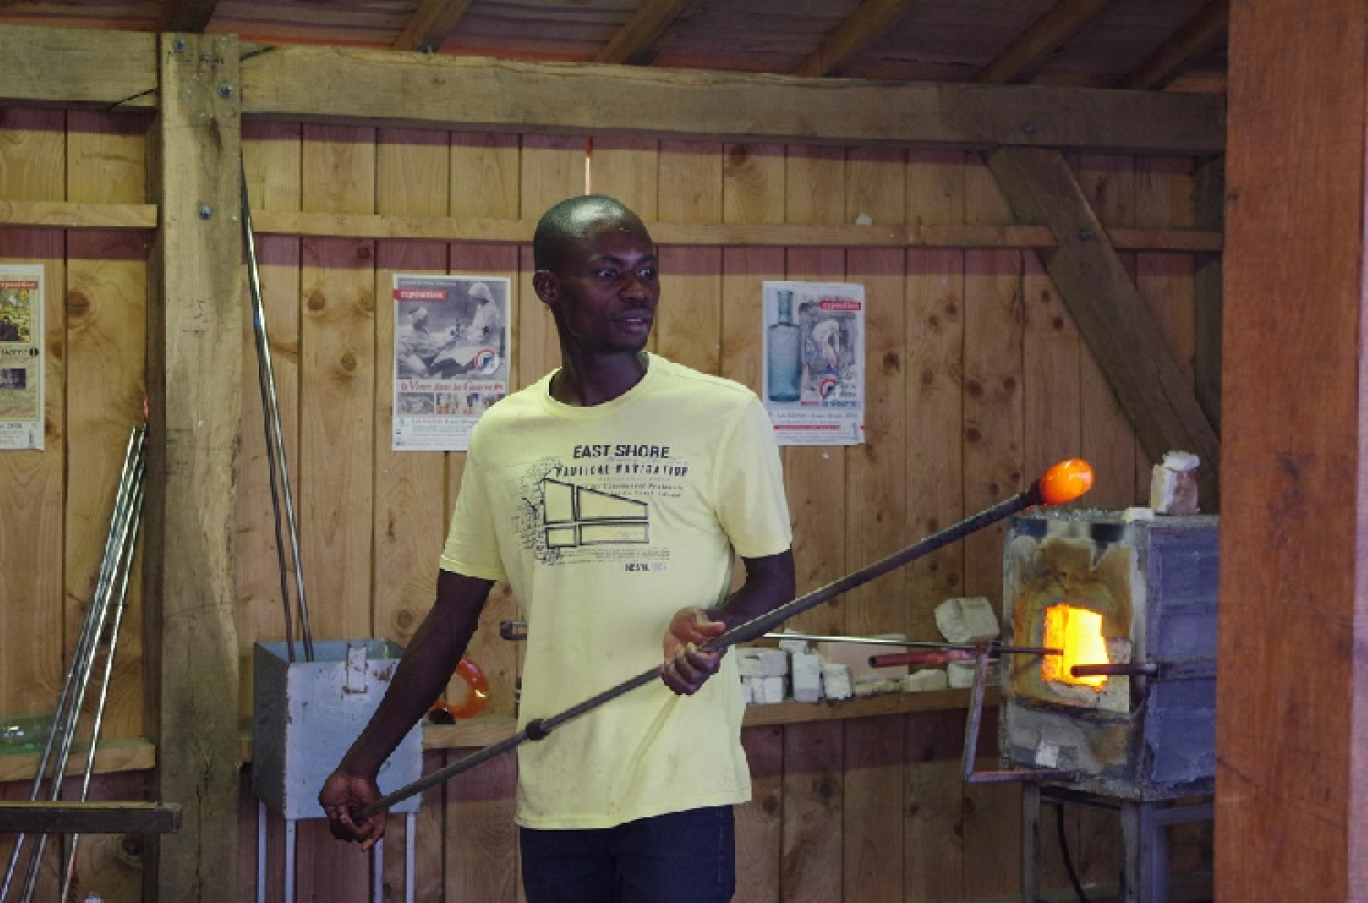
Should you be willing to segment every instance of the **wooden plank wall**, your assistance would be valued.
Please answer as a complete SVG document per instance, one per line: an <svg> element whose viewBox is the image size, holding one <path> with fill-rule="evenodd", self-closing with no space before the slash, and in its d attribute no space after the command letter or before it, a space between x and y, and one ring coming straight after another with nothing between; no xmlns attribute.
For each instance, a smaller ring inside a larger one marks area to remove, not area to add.
<svg viewBox="0 0 1368 903"><path fill-rule="evenodd" d="M760 386L760 282L769 278L861 282L868 296L866 445L853 448L786 448L783 456L795 527L800 591L822 584L1016 492L1053 460L1082 454L1098 468L1091 504L1119 508L1145 499L1150 465L1033 251L669 246L662 250L664 297L653 346L667 357ZM516 383L530 383L558 361L554 329L530 289L531 253L526 245L258 236L257 248L315 640L383 636L405 644L428 607L463 455L390 451L391 282L394 272L485 274L511 278ZM1011 224L1011 215L984 163L974 153L519 136L244 122L244 155L252 210L524 219L587 187L620 197L649 221L830 225L868 216L877 224ZM746 729L756 800L739 811L739 901L1006 900L1020 885L1020 795L1015 785L964 785L958 776L964 713L938 712ZM90 595L120 450L141 409L146 236L139 233L0 230L0 259L48 265L49 450L1 454L0 587L7 654L0 658L0 712L42 709L59 686L71 637ZM405 845L415 842L417 899L492 903L519 900L511 754L426 793L414 838L397 818L386 845L384 879L396 894L403 885ZM0 123L0 197L142 202L145 119L11 110ZM933 605L949 595L1000 595L1001 529L990 529L803 616L792 625L823 633L901 632L934 638ZM247 339L237 543L242 686L223 695L249 725L251 643L285 638L254 341ZM1085 155L1070 162L1108 225L1179 227L1193 224L1193 165L1187 160ZM1127 264L1178 354L1190 368L1195 345L1192 256L1158 252L1128 254ZM304 899L367 899L370 864L353 848L332 842L320 820L300 823L297 891ZM497 638L496 622L517 615L507 591L497 592L470 653L491 676L495 713L511 713L519 649ZM1119 828L1100 815L1069 812L1073 856L1086 881L1115 882ZM112 706L112 736L137 737L142 727L136 615ZM256 804L243 772L240 894L256 886ZM267 900L281 899L283 826L268 818ZM1180 863L1200 867L1206 838L1196 836L1176 851ZM1052 836L1043 863L1051 886L1066 884ZM424 767L434 770L470 750L431 750ZM134 899L135 892L110 888L106 900ZM93 856L131 856L106 843ZM98 860L87 871L108 876L114 866ZM103 780L126 788L128 775Z"/></svg>

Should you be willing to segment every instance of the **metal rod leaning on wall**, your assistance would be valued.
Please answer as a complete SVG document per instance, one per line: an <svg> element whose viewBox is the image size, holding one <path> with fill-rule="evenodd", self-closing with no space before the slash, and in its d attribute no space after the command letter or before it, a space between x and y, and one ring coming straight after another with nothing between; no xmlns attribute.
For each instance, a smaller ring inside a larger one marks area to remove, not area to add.
<svg viewBox="0 0 1368 903"><path fill-rule="evenodd" d="M132 528L135 496L140 501L140 486L145 465L140 453L146 433L146 425L142 423L136 430L139 454L133 459L121 482L119 498L116 503L116 522L111 529L111 539L107 544L101 579L92 608L97 611L91 642L74 666L79 665L77 689L62 720L61 747L50 777L49 802L60 801L70 754L78 727L81 709L87 692L100 642L104 636L122 552ZM39 868L50 836L43 833L36 842L20 903L30 903L36 890ZM92 748L95 740L93 735L90 741Z"/></svg>
<svg viewBox="0 0 1368 903"><path fill-rule="evenodd" d="M101 566L93 596L86 613L69 668L65 678L48 738L34 775L30 801L38 801L44 776L51 761L50 800L59 799L67 762L88 684L95 653L103 633L120 555L128 528L134 488L140 480L144 465L142 457L147 428L144 422L135 427L127 443ZM21 899L28 902L34 892L40 863L46 846L46 834L39 838L29 860L29 866ZM0 902L7 898L26 837L22 833L15 838L3 883L0 887Z"/></svg>
<svg viewBox="0 0 1368 903"><path fill-rule="evenodd" d="M1074 458L1055 465L1023 491L945 529L730 630L700 647L705 651L721 651L735 644L757 639L789 619L1025 509L1039 505L1061 505L1073 500L1091 488L1093 477L1090 465ZM556 728L616 698L660 678L659 665L645 671L578 704L546 718L532 720L510 737L434 772L355 811L354 819L365 819L520 745L527 740L541 741Z"/></svg>
<svg viewBox="0 0 1368 903"><path fill-rule="evenodd" d="M79 798L82 803L87 800L95 763L97 747L101 735L108 694L113 675L113 666L124 613L126 609L127 589L134 558L144 497L142 478L145 468L140 462L138 479L134 486L128 529L120 552L117 589L113 597L114 619L109 631L99 695L96 706ZM76 857L81 835L72 833L61 878L61 900L69 900L71 883L75 872Z"/></svg>
<svg viewBox="0 0 1368 903"><path fill-rule="evenodd" d="M290 663L296 661L293 634L294 617L291 610L284 545L281 530L281 495L287 520L301 637L306 661L314 661L314 649L299 549L299 541L279 413L279 406L266 326L266 316L252 226L245 168L241 171L241 205L244 244L247 262L259 380L265 422L266 444L280 581L285 620L286 644Z"/></svg>

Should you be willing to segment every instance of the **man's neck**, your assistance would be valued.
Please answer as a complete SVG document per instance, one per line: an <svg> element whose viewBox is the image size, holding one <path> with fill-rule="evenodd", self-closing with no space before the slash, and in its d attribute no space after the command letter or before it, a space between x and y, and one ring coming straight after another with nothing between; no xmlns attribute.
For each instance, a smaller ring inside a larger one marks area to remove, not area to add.
<svg viewBox="0 0 1368 903"><path fill-rule="evenodd" d="M549 389L552 398L564 404L582 407L590 407L611 401L621 396L638 384L645 375L648 365L648 356L644 351L609 354L563 354L562 366L553 377Z"/></svg>

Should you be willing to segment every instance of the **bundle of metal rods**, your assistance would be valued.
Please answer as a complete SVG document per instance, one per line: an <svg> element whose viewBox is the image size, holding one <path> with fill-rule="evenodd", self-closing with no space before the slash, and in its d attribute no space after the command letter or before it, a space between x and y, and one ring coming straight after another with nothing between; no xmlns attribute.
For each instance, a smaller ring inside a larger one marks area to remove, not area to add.
<svg viewBox="0 0 1368 903"><path fill-rule="evenodd" d="M143 499L144 449L147 428L145 423L134 428L127 445L101 565L91 603L86 611L70 666L66 674L50 730L33 779L30 802L40 801L45 775L48 780L48 798L52 803L60 800L68 762L75 741L82 708L98 662L101 667L99 690L93 713L85 767L80 786L80 800L85 802L89 789L127 594L127 587L135 549ZM41 833L31 849L20 900L27 903L33 898L48 836ZM17 873L27 834L16 836L0 891L0 902L8 899L11 886ZM59 899L67 900L80 835L72 834L61 876L62 892Z"/></svg>

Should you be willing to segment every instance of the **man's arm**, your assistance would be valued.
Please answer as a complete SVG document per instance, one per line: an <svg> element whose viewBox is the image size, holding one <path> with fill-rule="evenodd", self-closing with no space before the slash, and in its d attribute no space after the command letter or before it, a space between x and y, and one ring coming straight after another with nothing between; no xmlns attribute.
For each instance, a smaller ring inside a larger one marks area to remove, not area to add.
<svg viewBox="0 0 1368 903"><path fill-rule="evenodd" d="M661 671L663 681L677 694L690 695L697 691L720 667L725 650L709 653L699 651L697 647L711 639L769 612L793 599L796 585L794 563L791 549L776 555L742 559L746 574L743 584L729 596L722 607L713 609L683 609L673 617L663 639L665 658Z"/></svg>
<svg viewBox="0 0 1368 903"><path fill-rule="evenodd" d="M385 813L357 822L352 819L351 812L381 797L374 780L382 764L443 691L477 627L478 618L494 582L440 570L435 602L401 657L389 687L365 728L320 791L319 800L328 816L334 837L361 842L367 848L384 835Z"/></svg>

